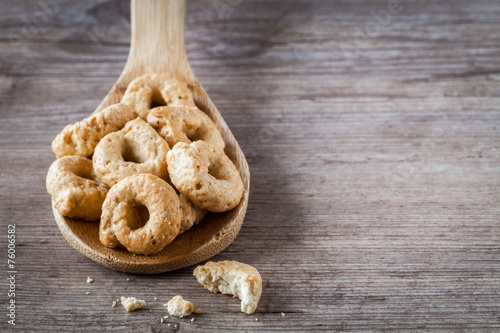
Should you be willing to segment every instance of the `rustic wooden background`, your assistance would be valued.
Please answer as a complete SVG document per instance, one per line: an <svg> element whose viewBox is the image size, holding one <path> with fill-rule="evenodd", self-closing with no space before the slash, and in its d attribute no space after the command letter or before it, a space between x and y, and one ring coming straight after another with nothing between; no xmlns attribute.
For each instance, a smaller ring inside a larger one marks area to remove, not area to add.
<svg viewBox="0 0 500 333"><path fill-rule="evenodd" d="M1 282L0 331L40 332L301 331L452 331L499 332L500 324L500 2L496 1L404 1L391 5L395 0L287 1L223 0L188 2L186 46L192 67L223 115L248 158L252 176L249 209L242 230L234 242L213 260L235 259L256 266L264 279L263 295L255 316L239 313L239 300L206 292L192 276L193 266L168 274L145 276L116 272L96 264L69 246L56 227L45 188L45 174L54 157L49 144L63 126L88 116L115 82L126 60L129 44L129 5L128 1L10 0L0 2L0 223ZM17 225L16 327L7 325L7 224ZM161 305L178 293L206 311L192 322L188 319L159 321L166 312ZM147 309L132 314L110 304L122 295L133 295L148 301ZM88 275L96 281L90 285L85 282Z"/></svg>

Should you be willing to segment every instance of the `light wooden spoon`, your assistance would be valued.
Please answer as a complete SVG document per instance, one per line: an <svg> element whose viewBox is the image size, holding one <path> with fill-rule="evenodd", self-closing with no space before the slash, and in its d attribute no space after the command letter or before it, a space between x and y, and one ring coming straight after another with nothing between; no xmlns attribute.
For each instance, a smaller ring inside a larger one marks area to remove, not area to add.
<svg viewBox="0 0 500 333"><path fill-rule="evenodd" d="M170 73L187 82L194 95L194 99L198 107L210 116L219 129L226 144L225 152L238 168L244 184L244 195L238 206L226 213L208 214L201 223L178 237L159 254L151 256L134 255L123 249L111 249L102 245L99 240L99 222L88 222L70 219L63 216L53 207L54 216L60 230L68 242L79 251L91 259L105 266L121 271L148 274L170 271L188 266L210 258L228 246L237 235L244 219L248 202L250 174L247 162L239 146L222 117L194 75L188 63L184 46L184 36L185 0L131 0L131 47L126 65L114 86L94 112L98 112L108 106L120 101L129 83L138 76L149 73Z"/></svg>

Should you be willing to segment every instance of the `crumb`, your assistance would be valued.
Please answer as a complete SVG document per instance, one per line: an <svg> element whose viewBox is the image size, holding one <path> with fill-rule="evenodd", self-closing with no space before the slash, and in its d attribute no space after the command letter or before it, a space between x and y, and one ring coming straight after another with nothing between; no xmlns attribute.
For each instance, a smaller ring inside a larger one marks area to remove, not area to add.
<svg viewBox="0 0 500 333"><path fill-rule="evenodd" d="M86 295L89 295L91 293L88 291L87 290Z"/></svg>
<svg viewBox="0 0 500 333"><path fill-rule="evenodd" d="M195 318L191 318L191 322L194 322L195 320Z"/></svg>
<svg viewBox="0 0 500 333"><path fill-rule="evenodd" d="M128 278L125 280L130 281L130 279Z"/></svg>
<svg viewBox="0 0 500 333"><path fill-rule="evenodd" d="M166 315L165 317L164 315L164 319L168 319L170 317Z"/></svg>
<svg viewBox="0 0 500 333"><path fill-rule="evenodd" d="M162 317L160 321L162 324L164 321L164 319Z"/></svg>
<svg viewBox="0 0 500 333"><path fill-rule="evenodd" d="M182 296L179 295L174 297L167 303L167 309L170 315L176 316L180 318L185 317L183 316L188 316L193 312L194 308L193 304L190 302L183 299Z"/></svg>
<svg viewBox="0 0 500 333"><path fill-rule="evenodd" d="M154 297L154 300L157 300L157 297Z"/></svg>
<svg viewBox="0 0 500 333"><path fill-rule="evenodd" d="M117 302L116 301L113 301L111 306L114 308L115 306L116 308Z"/></svg>
<svg viewBox="0 0 500 333"><path fill-rule="evenodd" d="M166 325L171 326L171 324L169 323Z"/></svg>
<svg viewBox="0 0 500 333"><path fill-rule="evenodd" d="M127 298L122 296L121 298L121 302L124 308L129 312L137 310L143 308L146 304L147 303L143 300L139 300L134 297L127 297Z"/></svg>
<svg viewBox="0 0 500 333"><path fill-rule="evenodd" d="M166 307L169 305L166 303L164 303L163 306Z"/></svg>
<svg viewBox="0 0 500 333"><path fill-rule="evenodd" d="M257 318L255 318L255 321L259 321L259 319Z"/></svg>
<svg viewBox="0 0 500 333"><path fill-rule="evenodd" d="M204 311L200 308L196 308L193 312L196 314L202 314L203 312Z"/></svg>
<svg viewBox="0 0 500 333"><path fill-rule="evenodd" d="M174 327L177 328L177 324L175 324Z"/></svg>
<svg viewBox="0 0 500 333"><path fill-rule="evenodd" d="M91 277L87 277L87 278L86 282L89 283L89 284L94 282L94 281Z"/></svg>
<svg viewBox="0 0 500 333"><path fill-rule="evenodd" d="M284 317L286 316L285 313L281 312L281 316Z"/></svg>

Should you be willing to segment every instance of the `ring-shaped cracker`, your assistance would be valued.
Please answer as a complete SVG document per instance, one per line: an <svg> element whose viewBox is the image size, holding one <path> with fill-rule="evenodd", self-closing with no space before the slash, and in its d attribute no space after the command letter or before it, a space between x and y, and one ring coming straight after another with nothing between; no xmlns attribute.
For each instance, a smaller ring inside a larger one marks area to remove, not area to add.
<svg viewBox="0 0 500 333"><path fill-rule="evenodd" d="M119 103L110 106L101 111L86 118L76 123L67 125L56 137L52 143L52 149L58 158L68 155L79 155L85 157L91 157L95 148L101 139L108 134L119 130L124 127L127 122L137 117L136 112L126 105Z"/></svg>
<svg viewBox="0 0 500 333"><path fill-rule="evenodd" d="M101 140L94 150L93 161L94 169L98 178L110 187L117 183L121 180L131 175L141 173L151 173L163 179L167 179L168 175L166 159L166 154L170 150L168 144L159 136L155 130L142 119L138 118L127 123L122 130L109 134Z"/></svg>
<svg viewBox="0 0 500 333"><path fill-rule="evenodd" d="M167 154L167 160L169 175L172 182L182 195L183 194L189 201L202 208L214 212L221 212L229 210L235 207L241 200L243 192L243 183L237 168L221 149L203 141L196 141L190 144L181 142L176 144L172 150Z"/></svg>
<svg viewBox="0 0 500 333"><path fill-rule="evenodd" d="M194 225L196 225L204 218L207 213L207 211L197 206L189 201L184 195L180 194L179 196L180 204L182 212L181 227L180 225L179 235L183 233L189 229Z"/></svg>
<svg viewBox="0 0 500 333"><path fill-rule="evenodd" d="M137 254L149 255L158 253L177 236L180 228L182 213L178 196L174 189L165 181L151 174L137 174L124 179L111 188L104 203L99 236L102 244L111 248L122 245L130 252Z"/></svg>
<svg viewBox="0 0 500 333"><path fill-rule="evenodd" d="M178 105L195 106L192 93L185 82L181 81L173 76L168 74L163 74L151 73L139 77L135 79L129 84L121 102L130 106L136 111L140 117L146 120L150 109L159 106L174 106Z"/></svg>
<svg viewBox="0 0 500 333"><path fill-rule="evenodd" d="M100 182L95 175L92 166L92 161L84 157L83 156L65 156L53 162L49 169L46 179L46 185L48 193L50 193L56 209L63 215L72 218L81 219L91 221L98 220L101 215L101 208L105 199L108 189L105 185Z"/></svg>
<svg viewBox="0 0 500 333"><path fill-rule="evenodd" d="M158 107L151 110L147 118L148 123L157 130L158 133L166 140L170 147L172 147L179 142L189 143L200 140L210 143L224 150L225 143L214 122L206 114L196 107L180 106L168 106L166 107Z"/></svg>

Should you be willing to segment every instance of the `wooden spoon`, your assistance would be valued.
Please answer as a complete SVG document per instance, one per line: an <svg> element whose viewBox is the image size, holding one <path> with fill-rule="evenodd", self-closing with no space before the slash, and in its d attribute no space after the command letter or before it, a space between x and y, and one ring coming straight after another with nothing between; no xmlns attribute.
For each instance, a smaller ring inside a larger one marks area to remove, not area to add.
<svg viewBox="0 0 500 333"><path fill-rule="evenodd" d="M244 195L239 205L229 212L208 214L202 222L178 237L161 252L152 256L135 255L121 248L111 249L102 245L99 240L99 222L88 222L70 219L63 216L53 207L54 216L60 230L68 242L79 251L91 259L105 266L125 272L149 274L169 271L185 267L206 260L226 248L237 235L244 219L248 202L250 173L247 162L239 146L221 115L194 75L188 63L184 46L184 36L185 0L131 0L131 47L126 65L114 86L94 112L98 112L108 106L120 101L129 83L139 76L149 73L170 73L188 83L198 107L211 117L217 126L226 144L225 152L238 168L244 184Z"/></svg>

